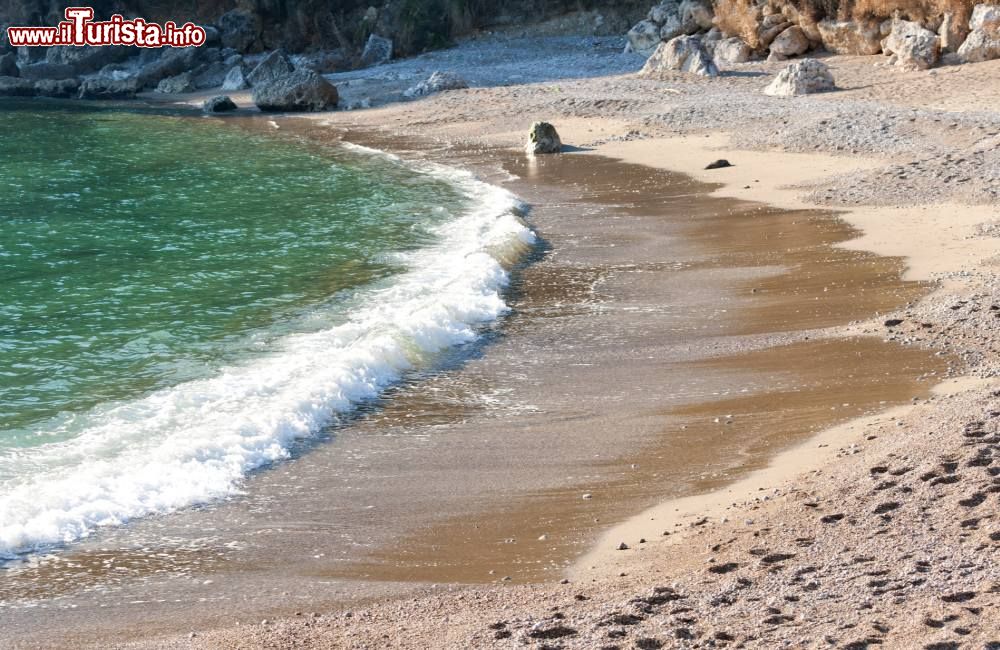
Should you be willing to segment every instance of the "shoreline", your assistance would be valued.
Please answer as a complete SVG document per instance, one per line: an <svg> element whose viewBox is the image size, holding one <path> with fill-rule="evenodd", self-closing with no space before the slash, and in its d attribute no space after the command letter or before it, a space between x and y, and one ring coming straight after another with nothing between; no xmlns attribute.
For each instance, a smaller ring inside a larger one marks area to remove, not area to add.
<svg viewBox="0 0 1000 650"><path fill-rule="evenodd" d="M388 597L374 601L350 618L324 616L317 624L288 621L198 634L197 646L216 647L241 639L252 645L299 638L312 647L356 647L380 641L385 627L405 620L406 630L395 631L388 644L401 647L419 647L426 643L443 647L508 647L499 632L509 630L512 642L541 643L544 636L533 634L538 630L573 629L563 639L567 647L589 647L611 629L636 638L642 629L652 637L684 639L680 631L697 628L697 639L739 628L744 644L764 647L783 638L782 626L811 622L801 614L786 612L815 606L807 593L792 593L796 580L778 586L774 581L789 562L788 574L800 561L796 553L825 558L834 574L844 568L831 543L822 547L830 525L816 527L797 511L789 514L792 502L806 499L823 504L832 490L850 494L852 485L861 486L858 477L876 474L874 461L887 453L890 459L906 458L905 443L897 430L924 434L922 419L947 427L982 405L994 385L984 378L940 381L931 399L839 424L772 458L767 467L721 489L685 499L664 501L609 530L570 570L568 585L555 586L547 582L523 585L463 588L447 593L424 590L411 605ZM838 210L838 217L865 234L839 246L853 250L875 250L882 255L907 257L907 280L938 280L938 288L915 305L901 306L905 323L898 334L892 331L887 337L915 345L946 344L957 329L972 326L954 318L960 315L976 324L989 305L991 284L977 293L960 274L985 263L994 254L993 242L985 238L971 239L978 225L990 221L989 206L968 207L948 203L920 208L864 207ZM685 173L697 180L723 184L713 192L717 196L756 200L794 210L829 209L827 205L808 203L801 197L803 184L823 185L830 178L856 174L856 159L837 156L752 151L729 145L729 138L721 133L709 136L651 137L631 141L590 144L594 154ZM975 585L969 587L969 576L953 577L945 588L928 589L917 583L903 587L896 594L915 592L909 597L922 604L936 601L948 612L927 614L936 621L951 615L950 601L939 599L958 593L973 593L978 606L986 599L986 615L996 605L990 581L996 577L987 570L974 575ZM677 593L692 612L661 612L662 603L642 612L635 625L601 623L609 611L631 611L626 601L648 592L655 585L665 593ZM762 563L758 574L745 575L750 565L741 560L729 563L719 556L744 551L755 557L755 540L770 537L778 544L801 545L807 535L829 555L811 551L781 552L785 559ZM620 131L628 120L576 119L556 122L566 142L582 142ZM891 639L889 647L912 647L917 639L940 638L952 629L945 623L928 634L919 618L872 632ZM915 481L917 472L911 467L886 490L895 491L898 483L909 490L887 503L904 504L899 530L910 530L909 503L924 497L929 488ZM389 123L385 115L432 109L403 105L377 109L369 114L316 116L319 121ZM424 137L443 139L448 147L458 141L468 145L470 137L514 146L513 135L503 123L472 137L469 132L450 141L432 128ZM825 336L887 336L878 316L831 329ZM705 585L704 566L737 567L716 573L709 568L709 577L747 605L733 605L727 613L710 613L719 590ZM867 556L882 567L872 574L870 583L882 582L877 571L890 572L895 563L909 567L911 558L888 558L893 549L866 548ZM877 622L894 615L879 604L852 614L838 608L836 615L850 619L853 631L867 615ZM970 528L962 522L961 533L994 541L995 523L988 517ZM970 614L958 614L977 640L989 641L993 626L979 618L980 627L965 623ZM786 599L767 603L771 624L753 618L768 590ZM718 157L728 157L736 167L706 172L699 167ZM941 451L949 438L942 432L940 441L920 437L916 447ZM858 497L858 510L847 515L847 522L873 506L866 501L878 495ZM682 534L658 537L667 541L657 543L652 536L666 527L683 528ZM151 640L140 647L172 647L189 641ZM902 223L910 233L921 230L927 234L917 240L896 236ZM876 541L890 523L883 523L862 531ZM916 324L933 316L935 341ZM911 460L908 465L933 464L934 454ZM952 535L950 524L959 525L958 511L954 522L940 521L942 533ZM884 161L868 160L860 169L875 171ZM760 501L761 488L776 489L773 498ZM893 460L886 465L888 474L904 469ZM740 587L733 576L754 581L752 586ZM442 615L450 622L451 630L438 629ZM507 621L494 631L487 627L494 619ZM619 541L628 541L627 553L615 550ZM988 360L979 374L990 377L992 373ZM677 554L678 540L689 542L688 548ZM524 613L508 621L511 606ZM959 311L953 309L957 296L966 302ZM840 599L830 598L825 606L840 607ZM581 589L587 589L587 600L574 599ZM557 607L565 616L553 617L550 608ZM814 457L815 445L828 445ZM470 611L469 601L477 602L478 611ZM979 346L987 350L993 341L983 341ZM697 527L692 524L706 517L710 519ZM791 530L808 531L796 538ZM682 152L665 158L661 152ZM770 527L760 520L779 522ZM940 507L933 501L924 508ZM824 510L824 516L841 514ZM587 156L588 152L563 155Z"/></svg>

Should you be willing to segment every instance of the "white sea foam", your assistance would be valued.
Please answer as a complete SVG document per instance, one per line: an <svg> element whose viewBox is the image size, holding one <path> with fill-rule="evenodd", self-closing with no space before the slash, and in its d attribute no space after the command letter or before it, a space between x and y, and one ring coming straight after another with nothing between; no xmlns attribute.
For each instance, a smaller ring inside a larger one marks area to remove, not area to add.
<svg viewBox="0 0 1000 650"><path fill-rule="evenodd" d="M523 254L535 238L519 217L520 204L509 191L479 182L468 173L425 164L422 172L445 176L473 200L473 209L438 228L436 244L405 256L406 271L394 277L390 285L374 290L338 326L317 332L290 335L277 342L272 353L246 364L225 369L216 376L161 390L133 402L107 406L59 425L80 430L71 440L25 449L9 449L0 454L0 556L9 556L78 540L99 528L236 494L247 472L287 457L294 441L312 436L364 400L372 398L409 371L430 362L437 352L476 339L479 327L500 317L507 309L501 293L508 281L507 265Z"/></svg>

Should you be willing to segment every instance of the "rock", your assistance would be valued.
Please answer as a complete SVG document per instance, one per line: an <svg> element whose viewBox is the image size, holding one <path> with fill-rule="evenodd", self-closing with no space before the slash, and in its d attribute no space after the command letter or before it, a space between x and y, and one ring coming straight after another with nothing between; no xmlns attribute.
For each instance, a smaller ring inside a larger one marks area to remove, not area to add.
<svg viewBox="0 0 1000 650"><path fill-rule="evenodd" d="M629 547L625 542L621 542L617 548L616 550L627 550L630 548Z"/></svg>
<svg viewBox="0 0 1000 650"><path fill-rule="evenodd" d="M221 89L227 91L231 91L247 89L250 85L245 78L242 65L237 65L230 69L223 81Z"/></svg>
<svg viewBox="0 0 1000 650"><path fill-rule="evenodd" d="M222 85L231 67L222 61L217 61L200 66L193 71L193 83L195 88L201 90L201 89L216 88Z"/></svg>
<svg viewBox="0 0 1000 650"><path fill-rule="evenodd" d="M421 82L410 88L403 93L405 97L412 98L421 97L447 90L463 89L468 88L468 83L461 77L455 73L434 71L429 78Z"/></svg>
<svg viewBox="0 0 1000 650"><path fill-rule="evenodd" d="M292 63L282 50L275 50L268 55L252 70L246 74L246 80L251 86L255 86L269 83L292 73L295 69Z"/></svg>
<svg viewBox="0 0 1000 650"><path fill-rule="evenodd" d="M853 21L838 21L830 19L826 19L817 23L817 27L820 33L823 45L828 51L838 54L863 55L871 55L878 54L881 50L881 35L878 22L873 20Z"/></svg>
<svg viewBox="0 0 1000 650"><path fill-rule="evenodd" d="M933 32L924 28L918 23L901 20L893 20L890 33L882 43L883 52L897 55L896 65L912 69L929 69L937 63L940 52L940 42L938 36Z"/></svg>
<svg viewBox="0 0 1000 650"><path fill-rule="evenodd" d="M365 66L372 66L382 64L391 60L393 53L393 41L375 34L371 34L366 43L361 56L361 63Z"/></svg>
<svg viewBox="0 0 1000 650"><path fill-rule="evenodd" d="M74 78L58 80L40 80L35 82L36 95L42 97L61 98L72 98L77 96L80 85L80 82Z"/></svg>
<svg viewBox="0 0 1000 650"><path fill-rule="evenodd" d="M45 58L46 62L54 64L67 65L72 67L74 73L67 76L74 76L92 73L97 71L108 65L124 61L135 53L135 48L130 48L123 46L87 46L83 47L69 46L46 47Z"/></svg>
<svg viewBox="0 0 1000 650"><path fill-rule="evenodd" d="M155 87L163 79L181 74L192 69L197 65L199 57L202 53L199 48L165 48L160 56L142 67L136 77L138 81L139 88L146 88ZM146 56L154 56L157 51L153 50L146 50L151 53ZM142 61L142 53L139 60Z"/></svg>
<svg viewBox="0 0 1000 650"><path fill-rule="evenodd" d="M678 3L671 1L666 1L654 6L650 10L646 18L660 27L671 19L676 19L678 14Z"/></svg>
<svg viewBox="0 0 1000 650"><path fill-rule="evenodd" d="M206 113L219 113L237 110L237 105L232 101L230 97L223 95L210 98L203 103L203 111Z"/></svg>
<svg viewBox="0 0 1000 650"><path fill-rule="evenodd" d="M80 86L78 98L82 99L101 100L109 100L132 99L140 89L139 81L135 78L120 80L94 78L85 80Z"/></svg>
<svg viewBox="0 0 1000 650"><path fill-rule="evenodd" d="M714 14L710 4L699 0L683 0L678 7L677 15L685 34L693 34L703 30L707 30L713 28L713 22Z"/></svg>
<svg viewBox="0 0 1000 650"><path fill-rule="evenodd" d="M694 36L679 36L665 43L661 43L647 61L639 74L646 75L658 74L667 71L677 71L704 76L714 77L719 75L719 71L715 64L702 45L700 39Z"/></svg>
<svg viewBox="0 0 1000 650"><path fill-rule="evenodd" d="M16 54L12 52L9 52L0 56L0 76L7 77L19 77L20 73L16 61Z"/></svg>
<svg viewBox="0 0 1000 650"><path fill-rule="evenodd" d="M990 32L995 36L1000 29L1000 6L988 4L979 4L974 7L969 23L969 27L971 31L982 30Z"/></svg>
<svg viewBox="0 0 1000 650"><path fill-rule="evenodd" d="M20 67L20 76L24 78L33 80L50 79L60 79L71 78L75 76L75 69L73 65L62 63L51 63L47 61L40 62L22 65Z"/></svg>
<svg viewBox="0 0 1000 650"><path fill-rule="evenodd" d="M757 38L759 47L764 48L768 48L775 39L783 32L793 25L782 14L773 14L768 16L764 17L759 26L757 32Z"/></svg>
<svg viewBox="0 0 1000 650"><path fill-rule="evenodd" d="M35 96L36 92L35 85L29 80L18 77L4 76L0 76L0 96L9 97L30 97Z"/></svg>
<svg viewBox="0 0 1000 650"><path fill-rule="evenodd" d="M185 72L178 75L161 80L154 91L165 94L175 94L188 93L196 91L193 76L191 72Z"/></svg>
<svg viewBox="0 0 1000 650"><path fill-rule="evenodd" d="M339 72L350 68L350 62L342 50L337 49L333 50L325 50L292 56L291 59L295 67L310 69L320 74L326 74Z"/></svg>
<svg viewBox="0 0 1000 650"><path fill-rule="evenodd" d="M554 126L547 122L540 121L532 124L529 130L528 138L526 149L529 154L544 154L559 153L562 148L562 142Z"/></svg>
<svg viewBox="0 0 1000 650"><path fill-rule="evenodd" d="M938 30L938 34L940 41L940 47L942 51L950 53L956 53L968 35L969 31L961 21L957 19L955 14L951 12L946 12L943 17L942 22Z"/></svg>
<svg viewBox="0 0 1000 650"><path fill-rule="evenodd" d="M823 63L814 59L802 59L791 64L781 71L763 92L767 95L776 96L793 96L833 90L835 86L833 78L827 66Z"/></svg>
<svg viewBox="0 0 1000 650"><path fill-rule="evenodd" d="M301 69L274 80L253 87L253 101L263 111L317 111L335 108L339 100L338 89L314 71Z"/></svg>
<svg viewBox="0 0 1000 650"><path fill-rule="evenodd" d="M967 63L980 62L1000 58L1000 38L996 38L992 36L985 30L973 30L958 49L957 54L961 60Z"/></svg>
<svg viewBox="0 0 1000 650"><path fill-rule="evenodd" d="M246 53L251 51L257 46L261 30L261 25L258 16L244 9L234 9L220 16L217 24L220 34L222 44L226 47L232 48L240 53Z"/></svg>
<svg viewBox="0 0 1000 650"><path fill-rule="evenodd" d="M661 26L649 20L645 20L639 22L627 32L626 37L631 50L632 51L645 56L649 56L657 47L661 41ZM680 21L674 15L673 22L679 32L680 29Z"/></svg>
<svg viewBox="0 0 1000 650"><path fill-rule="evenodd" d="M794 25L782 31L772 42L770 46L771 53L778 54L787 57L796 56L804 53L810 48L810 42L804 32L800 27Z"/></svg>
<svg viewBox="0 0 1000 650"><path fill-rule="evenodd" d="M714 61L718 64L734 64L747 62L751 59L753 52L749 45L739 37L731 37L719 41L714 47L713 55Z"/></svg>
<svg viewBox="0 0 1000 650"><path fill-rule="evenodd" d="M708 164L705 168L706 170L719 169L733 166L728 160L724 159L720 159Z"/></svg>

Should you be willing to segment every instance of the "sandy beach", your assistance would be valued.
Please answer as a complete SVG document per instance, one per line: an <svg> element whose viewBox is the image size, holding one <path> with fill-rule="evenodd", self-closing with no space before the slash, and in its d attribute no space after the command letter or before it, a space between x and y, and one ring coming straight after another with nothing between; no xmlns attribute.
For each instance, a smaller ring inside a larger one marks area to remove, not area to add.
<svg viewBox="0 0 1000 650"><path fill-rule="evenodd" d="M773 647L1000 648L1000 518L1000 427L997 373L996 183L1000 60L907 73L879 65L880 57L828 57L839 91L801 98L770 98L759 92L781 64L745 63L716 79L638 77L641 61L596 38L496 37L364 71L331 75L349 106L354 91L375 98L375 107L300 117L245 117L232 128L270 129L314 143L353 142L413 159L465 167L521 196L532 208L526 219L544 241L536 256L518 268L507 320L471 357L406 386L315 450L249 481L247 499L111 532L58 560L23 569L0 587L0 602L34 601L37 606L2 611L5 644L10 647L247 648L548 648ZM168 548L162 575L136 559L113 584L101 560L141 547L141 539L207 529L211 540L188 553ZM414 101L391 101L414 80L442 67L460 72L473 86ZM521 152L526 127L537 118L552 121L569 147L564 154L532 160ZM271 505L294 498L293 516ZM704 169L723 157L732 167Z"/></svg>

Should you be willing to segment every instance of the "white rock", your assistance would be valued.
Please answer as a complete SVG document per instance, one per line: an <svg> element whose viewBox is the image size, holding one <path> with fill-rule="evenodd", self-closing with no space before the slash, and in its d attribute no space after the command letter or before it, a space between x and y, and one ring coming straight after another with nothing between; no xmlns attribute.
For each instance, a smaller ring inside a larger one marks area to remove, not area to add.
<svg viewBox="0 0 1000 650"><path fill-rule="evenodd" d="M937 63L940 52L940 40L936 34L915 22L900 20L894 20L890 33L882 43L883 51L897 56L896 65L912 69L929 69Z"/></svg>
<svg viewBox="0 0 1000 650"><path fill-rule="evenodd" d="M714 47L714 61L718 64L733 64L744 63L750 60L753 54L752 50L748 44L740 38L736 37L721 39Z"/></svg>
<svg viewBox="0 0 1000 650"><path fill-rule="evenodd" d="M795 96L833 90L835 86L833 78L827 66L823 63L814 59L802 59L791 64L781 71L763 92L767 95L776 96Z"/></svg>
<svg viewBox="0 0 1000 650"><path fill-rule="evenodd" d="M679 36L665 43L661 43L650 57L640 72L641 75L650 75L670 71L677 71L704 76L714 77L719 75L719 70L703 46L700 39L694 36Z"/></svg>
<svg viewBox="0 0 1000 650"><path fill-rule="evenodd" d="M988 4L979 4L974 7L972 15L969 22L969 28L974 31L977 30L984 30L996 33L1000 28L1000 6Z"/></svg>
<svg viewBox="0 0 1000 650"><path fill-rule="evenodd" d="M804 53L809 49L810 45L809 41L804 32L800 27L793 25L780 33L772 42L770 46L771 53L787 57L800 55Z"/></svg>

